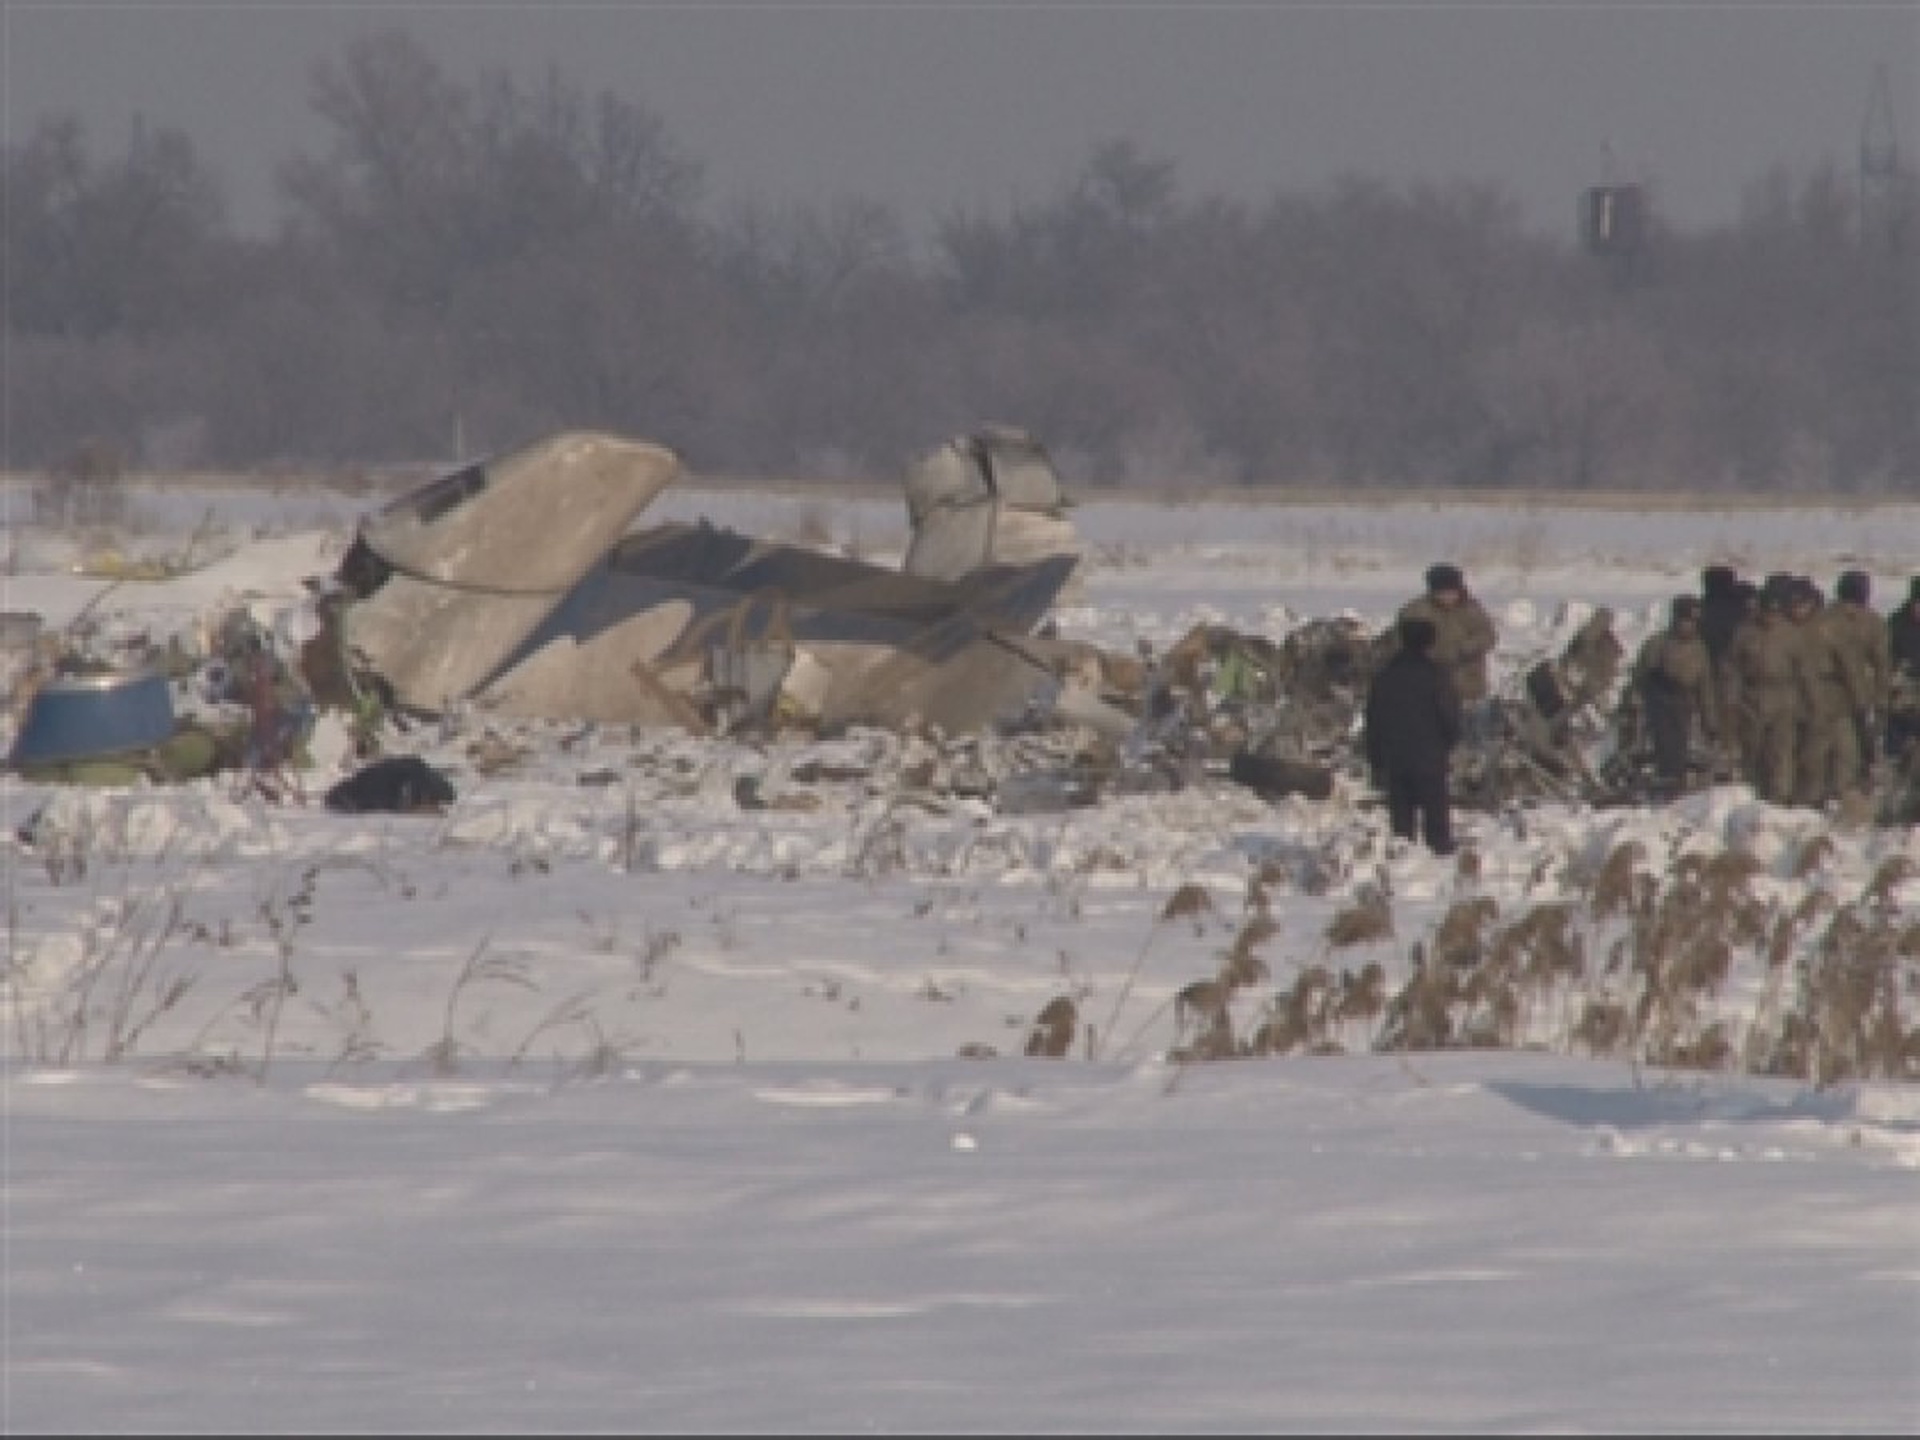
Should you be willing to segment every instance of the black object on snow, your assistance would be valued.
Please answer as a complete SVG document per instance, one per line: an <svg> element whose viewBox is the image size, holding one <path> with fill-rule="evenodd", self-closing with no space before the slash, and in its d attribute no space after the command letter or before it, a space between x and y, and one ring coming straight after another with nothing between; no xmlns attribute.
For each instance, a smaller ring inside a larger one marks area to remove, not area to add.
<svg viewBox="0 0 1920 1440"><path fill-rule="evenodd" d="M1228 779L1254 790L1264 798L1275 801L1295 794L1314 800L1324 800L1331 796L1333 789L1333 773L1327 766L1309 761L1259 754L1242 748L1229 759Z"/></svg>
<svg viewBox="0 0 1920 1440"><path fill-rule="evenodd" d="M378 759L329 789L324 798L326 809L339 813L362 813L382 811L398 813L438 812L455 800L455 789L445 776L417 756L395 756Z"/></svg>

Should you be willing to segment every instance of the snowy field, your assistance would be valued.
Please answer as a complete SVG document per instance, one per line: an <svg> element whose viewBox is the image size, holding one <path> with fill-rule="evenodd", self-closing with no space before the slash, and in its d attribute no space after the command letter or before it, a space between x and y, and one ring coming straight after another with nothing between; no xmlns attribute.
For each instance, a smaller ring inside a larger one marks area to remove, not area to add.
<svg viewBox="0 0 1920 1440"><path fill-rule="evenodd" d="M441 817L339 817L317 803L339 768L308 775L306 803L270 805L223 780L132 791L60 790L7 777L2 1423L20 1431L1887 1431L1920 1429L1920 1085L1765 1074L1820 948L1920 939L1920 842L1906 829L1851 829L1723 787L1659 811L1549 807L1459 817L1469 864L1387 845L1381 812L1344 778L1331 800L1270 803L1227 783L1021 815L923 783L930 757L890 733L762 744L468 718L395 738L449 773L460 797ZM1884 606L1920 564L1920 507L1690 511L1483 505L1186 505L1091 499L1075 516L1093 549L1059 628L1105 645L1170 644L1203 619L1268 634L1339 613L1383 624L1435 559L1461 563L1502 630L1496 676L1515 676L1606 605L1629 652L1707 562L1814 575L1865 568ZM88 537L15 527L3 607L161 641L242 604L285 626L342 549L361 501L144 494L126 531ZM903 505L681 488L649 511L898 557ZM1188 1063L1176 995L1240 948L1265 972L1234 999L1236 1032L1293 1022L1291 1054ZM1461 940L1505 986L1445 999L1469 1049L1380 1044L1423 955ZM102 554L167 557L197 529L214 562L173 580L115 582L74 571ZM1085 1023L1063 1059L1023 1055L1036 1013L1065 995ZM315 754L345 766L339 730L323 724ZM1593 1023L1608 1013L1638 1016L1631 1043Z"/></svg>

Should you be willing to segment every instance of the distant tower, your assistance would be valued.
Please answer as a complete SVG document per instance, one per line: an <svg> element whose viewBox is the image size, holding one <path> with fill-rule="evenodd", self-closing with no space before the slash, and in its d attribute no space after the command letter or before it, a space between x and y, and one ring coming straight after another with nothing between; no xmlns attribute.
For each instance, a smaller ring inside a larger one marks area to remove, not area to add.
<svg viewBox="0 0 1920 1440"><path fill-rule="evenodd" d="M1886 247L1890 251L1899 252L1906 238L1907 204L1900 164L1887 67L1884 62L1877 64L1862 125L1859 158L1859 232L1862 244Z"/></svg>
<svg viewBox="0 0 1920 1440"><path fill-rule="evenodd" d="M1580 228L1582 241L1589 253L1616 261L1623 270L1633 270L1647 238L1648 208L1645 187L1636 183L1621 183L1615 180L1611 143L1602 145L1602 183L1588 188L1581 199Z"/></svg>

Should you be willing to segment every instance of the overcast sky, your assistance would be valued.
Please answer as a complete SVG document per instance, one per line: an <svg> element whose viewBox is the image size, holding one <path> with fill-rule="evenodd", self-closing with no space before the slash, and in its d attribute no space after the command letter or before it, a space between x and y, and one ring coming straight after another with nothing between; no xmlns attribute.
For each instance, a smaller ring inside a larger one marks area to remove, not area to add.
<svg viewBox="0 0 1920 1440"><path fill-rule="evenodd" d="M704 169L709 201L852 194L890 202L918 232L944 210L1046 198L1100 140L1123 136L1175 164L1181 193L1261 197L1351 171L1391 181L1495 180L1510 189L1533 227L1572 230L1580 190L1603 180L1645 180L1666 220L1686 228L1735 219L1742 188L1776 161L1803 168L1829 158L1854 173L1877 67L1884 65L1901 155L1914 162L1920 3L1614 1L1610 3L1157 3L782 3L345 3L335 0L4 0L4 124L17 141L46 113L79 113L100 149L118 149L134 114L187 130L225 183L236 221L257 229L274 213L273 166L290 152L325 144L308 104L310 67L368 28L404 26L459 80L502 66L533 78L551 63L588 90L612 89L651 106Z"/></svg>

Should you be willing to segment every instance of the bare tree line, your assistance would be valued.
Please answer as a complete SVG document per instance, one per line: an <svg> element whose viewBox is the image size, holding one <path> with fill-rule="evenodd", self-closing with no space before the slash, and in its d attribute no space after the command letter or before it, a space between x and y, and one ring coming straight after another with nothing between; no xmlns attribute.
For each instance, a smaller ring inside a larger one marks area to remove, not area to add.
<svg viewBox="0 0 1920 1440"><path fill-rule="evenodd" d="M282 163L279 222L269 238L238 236L189 136L163 126L139 126L120 150L98 151L73 117L48 118L4 151L7 466L50 466L88 444L154 467L373 464L504 448L556 427L604 427L665 442L705 473L883 477L942 437L992 419L1032 428L1077 481L1160 488L1222 484L1894 493L1920 480L1920 238L1911 178L1874 214L1848 172L1774 170L1753 180L1739 222L1695 234L1654 226L1630 261L1525 230L1511 198L1488 186L1390 186L1356 176L1256 203L1181 195L1175 165L1121 139L1096 147L1072 179L1042 203L947 213L919 248L887 207L855 198L707 214L700 167L643 102L580 89L558 73L454 81L403 31L375 31L314 68L310 101L328 143Z"/></svg>

